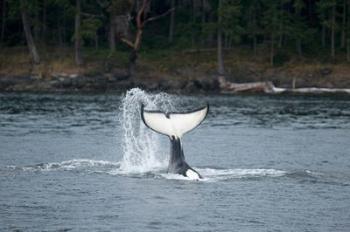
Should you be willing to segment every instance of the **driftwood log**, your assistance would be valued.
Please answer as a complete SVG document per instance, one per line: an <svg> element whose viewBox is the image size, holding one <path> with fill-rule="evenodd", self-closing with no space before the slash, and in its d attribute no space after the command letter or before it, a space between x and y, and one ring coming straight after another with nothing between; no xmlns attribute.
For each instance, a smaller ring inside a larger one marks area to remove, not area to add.
<svg viewBox="0 0 350 232"><path fill-rule="evenodd" d="M235 83L228 81L223 77L219 77L218 80L220 89L222 93L245 93L243 92L252 93L260 93L275 94L286 93L309 94L326 94L333 93L346 94L350 94L350 89L332 88L318 88L314 87L306 88L283 88L275 87L271 81L260 82L240 83Z"/></svg>
<svg viewBox="0 0 350 232"><path fill-rule="evenodd" d="M261 82L241 83L235 83L228 81L223 77L219 77L218 79L219 85L220 88L222 93L230 93L249 92L255 92L268 93L272 93L274 88L275 88L272 82Z"/></svg>

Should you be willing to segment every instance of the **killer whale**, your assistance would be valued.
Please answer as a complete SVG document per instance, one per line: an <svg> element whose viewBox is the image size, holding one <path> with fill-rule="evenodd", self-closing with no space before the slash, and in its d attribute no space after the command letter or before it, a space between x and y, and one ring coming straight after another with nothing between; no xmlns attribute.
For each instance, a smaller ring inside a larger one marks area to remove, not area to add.
<svg viewBox="0 0 350 232"><path fill-rule="evenodd" d="M144 124L149 128L158 133L168 136L170 140L171 146L169 163L168 168L168 172L171 173L179 174L192 179L201 179L202 177L199 173L189 166L185 160L181 139L184 134L194 129L204 120L207 115L209 110L209 106L208 104L204 107L190 111L186 112L174 112L166 113L161 111L157 111L145 110L143 103L141 106L141 117Z"/></svg>

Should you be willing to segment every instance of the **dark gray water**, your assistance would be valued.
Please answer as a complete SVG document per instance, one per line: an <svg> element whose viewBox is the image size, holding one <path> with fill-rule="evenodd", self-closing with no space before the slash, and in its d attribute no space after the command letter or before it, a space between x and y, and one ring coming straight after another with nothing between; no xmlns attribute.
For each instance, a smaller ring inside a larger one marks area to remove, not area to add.
<svg viewBox="0 0 350 232"><path fill-rule="evenodd" d="M147 134L149 141L132 138L126 134L120 106L123 98L118 95L56 95L0 94L0 231L201 231L350 231L350 98L338 97L262 96L219 96L181 97L184 105L208 101L210 105L210 114L202 125L184 137L184 150L188 163L193 166L206 178L202 181L191 181L176 175L166 174L164 162L169 145L166 139L154 134ZM150 164L133 169L132 162L125 164L126 150L135 158L145 157L149 154L133 154L136 145L144 152L148 142L157 147L148 149L166 151L159 157L149 156L146 160L161 159L156 169ZM134 122L133 127L140 127L135 134L150 133ZM131 148L125 148L126 142L131 144Z"/></svg>

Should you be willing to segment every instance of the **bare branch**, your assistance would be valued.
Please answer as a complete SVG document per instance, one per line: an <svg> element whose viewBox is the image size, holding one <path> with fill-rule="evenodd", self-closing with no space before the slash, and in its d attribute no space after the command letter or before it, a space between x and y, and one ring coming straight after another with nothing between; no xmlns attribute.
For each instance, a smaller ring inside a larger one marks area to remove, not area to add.
<svg viewBox="0 0 350 232"><path fill-rule="evenodd" d="M88 13L82 12L81 13L82 15L90 18L104 18L104 16L102 14L98 15Z"/></svg>
<svg viewBox="0 0 350 232"><path fill-rule="evenodd" d="M137 28L138 28L142 29L146 21L144 20L145 16L145 13L146 9L148 6L150 2L150 0L143 0L141 8L139 9L137 14L136 19Z"/></svg>
<svg viewBox="0 0 350 232"><path fill-rule="evenodd" d="M125 38L121 38L120 40L130 47L133 48L135 47L134 43L133 43Z"/></svg>
<svg viewBox="0 0 350 232"><path fill-rule="evenodd" d="M144 23L156 20L167 15L176 9L174 8L172 8L167 11L159 15L152 17L151 17L147 19L146 19Z"/></svg>

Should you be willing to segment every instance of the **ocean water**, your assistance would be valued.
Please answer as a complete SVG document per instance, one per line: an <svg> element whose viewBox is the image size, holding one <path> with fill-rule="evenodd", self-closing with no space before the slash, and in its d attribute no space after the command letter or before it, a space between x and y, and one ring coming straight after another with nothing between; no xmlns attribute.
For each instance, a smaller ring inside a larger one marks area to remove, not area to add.
<svg viewBox="0 0 350 232"><path fill-rule="evenodd" d="M133 89L125 94L74 95L70 94L0 94L0 231L345 231L350 231L350 96L227 96L218 95L206 96L177 96L164 93L152 94L139 89ZM181 176L166 172L170 146L168 139L146 128L140 120L140 104L145 104L147 108L168 111L182 111L199 107L208 102L211 109L205 121L197 128L184 136L183 145L187 162L203 176L203 180L193 181Z"/></svg>

